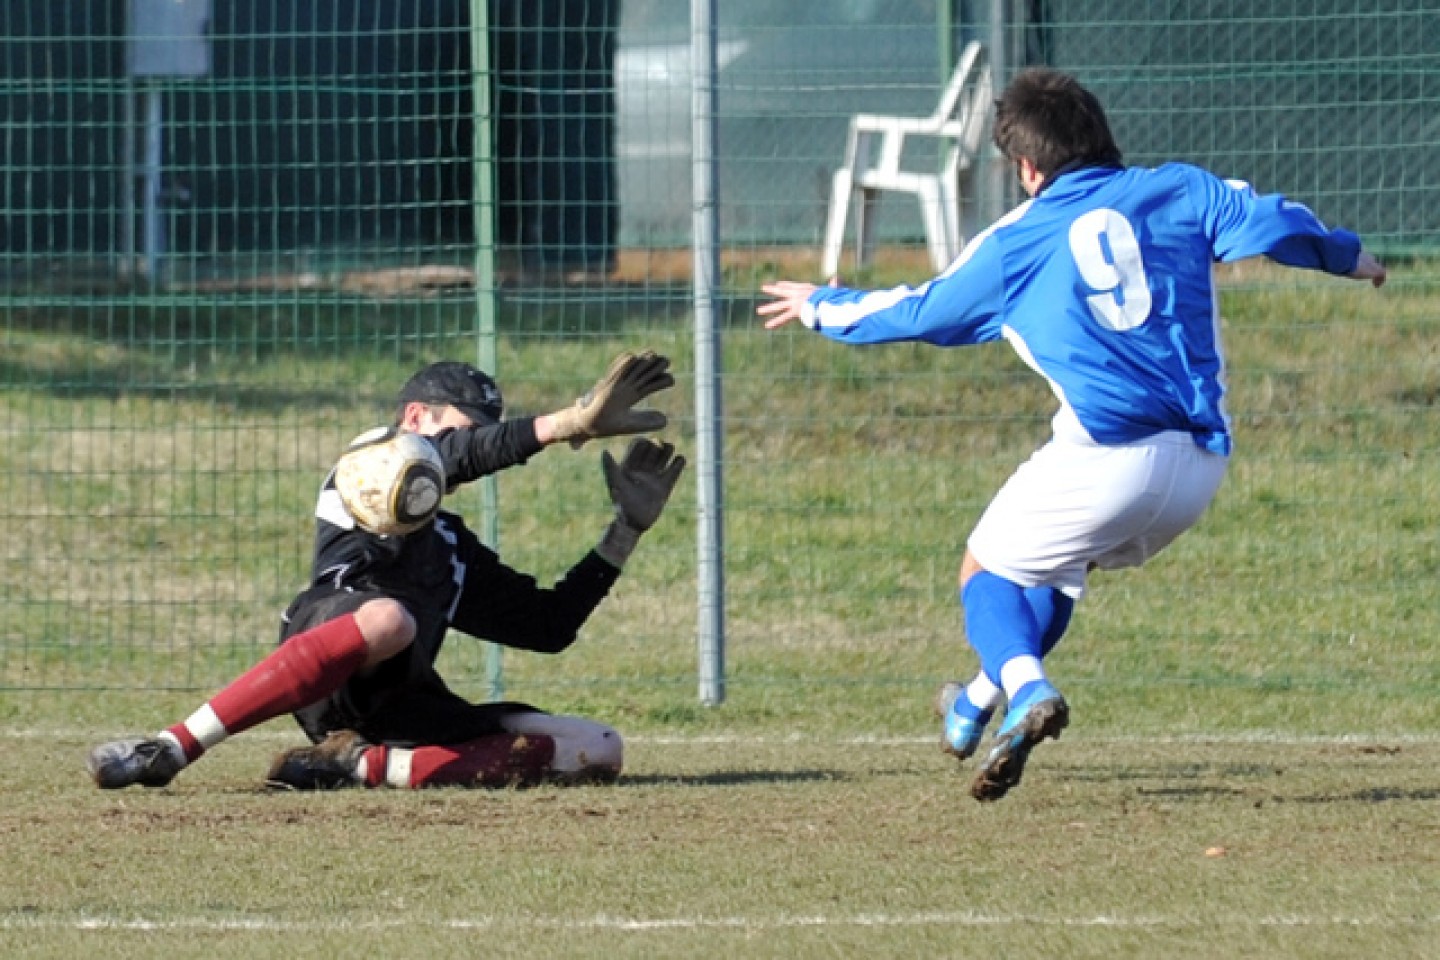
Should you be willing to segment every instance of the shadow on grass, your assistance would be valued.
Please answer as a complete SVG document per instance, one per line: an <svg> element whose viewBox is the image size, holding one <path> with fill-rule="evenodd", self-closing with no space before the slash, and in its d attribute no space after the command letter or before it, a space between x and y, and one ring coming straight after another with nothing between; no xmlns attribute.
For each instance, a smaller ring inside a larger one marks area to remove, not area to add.
<svg viewBox="0 0 1440 960"><path fill-rule="evenodd" d="M1293 796L1273 796L1272 803L1321 804L1346 803L1377 804L1392 802L1432 802L1440 800L1440 788L1408 789L1389 787L1375 787L1357 791L1330 794L1324 793Z"/></svg>
<svg viewBox="0 0 1440 960"><path fill-rule="evenodd" d="M1432 802L1440 800L1440 787L1411 788L1379 786L1354 791L1286 794L1272 791L1262 797L1253 781L1264 780L1271 784L1286 771L1281 765L1239 764L1215 765L1177 764L1137 766L1120 768L1075 767L1066 770L1060 775L1069 780L1091 783L1135 784L1134 791L1136 796L1148 799L1196 801L1228 797L1261 799L1270 803L1317 804L1377 804L1393 802ZM1232 786L1225 781L1248 781L1250 785Z"/></svg>
<svg viewBox="0 0 1440 960"><path fill-rule="evenodd" d="M801 770L797 771L720 771L695 775L661 775L623 776L616 787L677 786L742 786L758 784L831 783L854 780L853 774L841 771L821 770Z"/></svg>
<svg viewBox="0 0 1440 960"><path fill-rule="evenodd" d="M1226 764L1220 765L1187 763L1152 765L1129 765L1121 767L1076 767L1066 773L1070 779L1092 782L1158 781L1162 783L1175 781L1190 782L1200 780L1271 779L1284 772L1282 767L1272 764ZM1173 787L1139 788L1152 791L1189 789L1194 790L1210 789L1208 785L1196 785L1183 788Z"/></svg>
<svg viewBox="0 0 1440 960"><path fill-rule="evenodd" d="M617 783L606 785L580 785L565 790L622 790L626 788L741 786L772 784L826 783L852 782L857 778L849 772L828 770L807 770L791 771L768 770L764 771L721 771L690 775L655 774L639 775L623 775ZM302 791L271 787L258 778L256 783L207 788L205 792L241 796L299 796L331 793L355 795L365 792L357 789ZM426 788L424 792L471 792L479 794L514 790L551 789L547 786L533 787L467 787L456 784ZM131 795L144 796L147 792L135 791ZM382 790L377 793L397 792Z"/></svg>
<svg viewBox="0 0 1440 960"><path fill-rule="evenodd" d="M1139 788L1136 792L1138 796L1150 799L1199 800L1214 799L1218 797L1242 797L1247 795L1247 791L1237 788L1230 788L1219 786L1195 786L1193 787L1156 788Z"/></svg>

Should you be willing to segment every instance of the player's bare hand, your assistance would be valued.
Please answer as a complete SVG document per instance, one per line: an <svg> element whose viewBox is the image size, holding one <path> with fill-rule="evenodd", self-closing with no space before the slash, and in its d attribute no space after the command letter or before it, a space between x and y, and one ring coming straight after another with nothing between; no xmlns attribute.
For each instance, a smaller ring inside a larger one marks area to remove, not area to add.
<svg viewBox="0 0 1440 960"><path fill-rule="evenodd" d="M1353 279L1370 281L1374 287L1380 287L1386 282L1387 276L1386 268L1372 255L1365 251L1361 251L1355 268L1348 276Z"/></svg>
<svg viewBox="0 0 1440 960"><path fill-rule="evenodd" d="M761 291L774 299L757 307L757 314L766 319L765 329L776 329L791 321L800 318L804 307L810 296L817 288L816 284L792 281L775 281L762 285Z"/></svg>

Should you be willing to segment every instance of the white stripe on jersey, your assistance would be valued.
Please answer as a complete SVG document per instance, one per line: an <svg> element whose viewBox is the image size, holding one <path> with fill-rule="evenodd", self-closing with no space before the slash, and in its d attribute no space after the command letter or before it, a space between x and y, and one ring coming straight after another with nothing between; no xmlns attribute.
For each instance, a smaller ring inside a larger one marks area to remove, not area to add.
<svg viewBox="0 0 1440 960"><path fill-rule="evenodd" d="M889 308L905 299L923 295L934 281L928 281L918 287L912 288L903 286L870 294L851 304L827 305L823 321L813 303L807 301L802 309L801 320L809 329L818 330L824 327L836 327L847 328L866 316Z"/></svg>
<svg viewBox="0 0 1440 960"><path fill-rule="evenodd" d="M451 557L451 563L453 571L453 580L456 586L455 595L446 613L446 621L452 621L463 591L466 575L466 565L459 559L458 550L453 550ZM437 517L433 524L437 533L453 548L458 547L458 537L448 526L443 517Z"/></svg>
<svg viewBox="0 0 1440 960"><path fill-rule="evenodd" d="M963 266L987 238L996 231L1022 217L1034 201L1028 199L971 239L953 262L937 277L914 288L903 286L871 293L851 303L845 304L824 303L823 308L824 317L817 305L808 301L803 306L800 318L803 324L812 330L820 331L825 328L849 328L870 315L886 310L907 299L923 296L936 281L945 279Z"/></svg>
<svg viewBox="0 0 1440 960"><path fill-rule="evenodd" d="M1007 324L1002 327L1002 335L1024 363L1045 379L1059 403L1059 407L1051 422L1053 435L1075 442L1093 445L1095 441L1080 421L1060 384L1050 378L1035 360L1029 346L1017 331Z"/></svg>
<svg viewBox="0 0 1440 960"><path fill-rule="evenodd" d="M315 513L317 518L343 530L349 531L355 529L355 521L343 504L342 500L338 492L327 480L318 497Z"/></svg>

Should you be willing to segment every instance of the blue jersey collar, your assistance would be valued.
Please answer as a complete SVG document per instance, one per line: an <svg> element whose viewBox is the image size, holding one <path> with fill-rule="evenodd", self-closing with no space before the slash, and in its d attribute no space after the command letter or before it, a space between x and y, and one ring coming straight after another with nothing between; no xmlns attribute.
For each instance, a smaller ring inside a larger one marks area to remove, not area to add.
<svg viewBox="0 0 1440 960"><path fill-rule="evenodd" d="M1077 160L1063 165L1045 179L1038 189L1035 196L1039 197L1052 187L1059 179L1073 173L1085 170L1108 171L1118 171L1123 169L1123 165L1110 163L1098 164L1083 160Z"/></svg>

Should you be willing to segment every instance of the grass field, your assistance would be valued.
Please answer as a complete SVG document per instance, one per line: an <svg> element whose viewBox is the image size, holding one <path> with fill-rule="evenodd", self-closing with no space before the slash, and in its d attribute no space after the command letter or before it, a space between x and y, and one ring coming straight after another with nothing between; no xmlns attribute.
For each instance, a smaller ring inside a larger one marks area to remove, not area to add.
<svg viewBox="0 0 1440 960"><path fill-rule="evenodd" d="M100 794L83 778L82 755L93 741L171 724L273 643L276 614L305 575L313 488L344 440L385 416L394 385L421 358L475 353L465 304L63 304L38 301L10 311L0 366L5 459L0 468L0 717L1 955L48 957L470 956L617 957L1432 957L1440 954L1440 634L1437 452L1440 301L1433 266L1409 264L1382 293L1248 268L1227 273L1224 306L1238 452L1224 490L1203 523L1142 571L1098 576L1051 668L1074 708L1071 730L1037 752L1023 785L998 805L970 801L967 775L939 753L928 703L939 680L970 671L953 592L964 536L998 483L1044 437L1051 399L1004 349L843 348L794 330L763 336L737 299L725 334L727 702L711 709L696 703L693 492L685 486L577 647L559 659L506 655L505 695L617 725L629 738L627 777L611 789L282 795L257 786L270 754L299 740L286 721L230 741L166 790ZM617 348L646 342L676 356L682 387L666 402L682 449L692 443L688 319L670 309L516 301L503 319L500 374L512 410L536 412L575 394ZM599 534L607 508L595 450L549 452L500 480L501 552L542 579L559 576ZM487 688L484 650L455 640L443 668L476 697Z"/></svg>
<svg viewBox="0 0 1440 960"><path fill-rule="evenodd" d="M72 956L785 957L1431 957L1440 938L1435 892L1440 876L1436 740L1114 739L1078 731L1038 754L1028 781L1002 804L976 805L922 723L905 724L914 737L706 736L680 731L632 736L630 773L614 788L488 792L266 794L255 783L270 752L290 742L288 732L267 731L236 741L166 791L103 795L76 781L86 736L6 736L1 823L7 869L0 949L5 956Z"/></svg>

